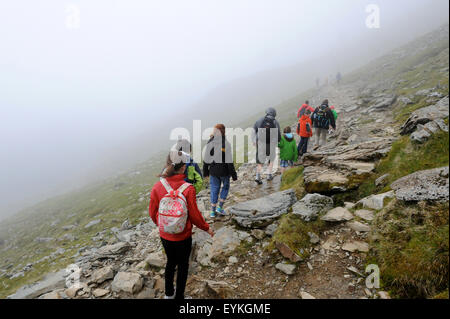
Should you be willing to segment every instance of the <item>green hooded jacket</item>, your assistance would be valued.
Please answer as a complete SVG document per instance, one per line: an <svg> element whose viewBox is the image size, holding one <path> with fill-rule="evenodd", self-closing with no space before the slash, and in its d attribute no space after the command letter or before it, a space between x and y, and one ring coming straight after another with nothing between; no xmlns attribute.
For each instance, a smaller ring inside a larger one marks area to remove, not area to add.
<svg viewBox="0 0 450 319"><path fill-rule="evenodd" d="M288 136L287 138L286 135L287 134L283 134L279 143L278 146L280 149L280 159L282 160L286 160L297 161L298 157L298 152L296 142L293 136L293 134L289 134L293 137Z"/></svg>

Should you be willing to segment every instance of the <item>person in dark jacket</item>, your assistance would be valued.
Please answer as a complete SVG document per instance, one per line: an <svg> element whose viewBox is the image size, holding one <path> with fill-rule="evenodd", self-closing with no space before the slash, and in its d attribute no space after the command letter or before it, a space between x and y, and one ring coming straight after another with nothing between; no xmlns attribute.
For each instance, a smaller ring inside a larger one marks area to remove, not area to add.
<svg viewBox="0 0 450 319"><path fill-rule="evenodd" d="M329 101L325 99L320 106L316 108L312 116L313 128L314 126L315 143L314 150L315 150L322 146L326 144L326 138L330 125L334 131L336 128L335 119L331 109L328 105Z"/></svg>
<svg viewBox="0 0 450 319"><path fill-rule="evenodd" d="M211 208L210 217L215 218L217 213L223 216L226 215L223 206L228 194L230 186L230 176L234 181L238 180L233 161L232 150L230 143L226 140L225 133L225 126L222 124L217 124L214 128L213 134L207 144L204 156L203 173L204 178L210 176L210 192Z"/></svg>
<svg viewBox="0 0 450 319"><path fill-rule="evenodd" d="M261 175L264 163L269 159L268 169L269 173L267 179L269 181L273 179L272 171L274 162L276 155L276 149L281 139L281 133L280 126L277 120L275 119L277 114L275 109L270 107L266 111L266 115L262 118L255 122L252 133L252 137L253 143L256 147L256 159L257 167L255 180L259 185L262 184Z"/></svg>

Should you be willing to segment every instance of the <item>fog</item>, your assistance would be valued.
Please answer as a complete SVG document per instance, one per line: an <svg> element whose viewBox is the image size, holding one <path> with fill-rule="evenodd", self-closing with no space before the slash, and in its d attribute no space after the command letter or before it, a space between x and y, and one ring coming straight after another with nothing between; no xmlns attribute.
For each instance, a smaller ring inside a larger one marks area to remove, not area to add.
<svg viewBox="0 0 450 319"><path fill-rule="evenodd" d="M274 105L314 85L316 77L324 77L341 70L344 74L393 48L448 22L448 0L360 0L283 1L267 0L173 0L169 1L131 0L27 0L0 1L0 159L0 219L35 202L111 175L149 157L168 143L168 131L175 126L190 124L193 119L203 119L207 124L237 120ZM370 29L366 27L366 5L376 3L380 9L380 28Z"/></svg>

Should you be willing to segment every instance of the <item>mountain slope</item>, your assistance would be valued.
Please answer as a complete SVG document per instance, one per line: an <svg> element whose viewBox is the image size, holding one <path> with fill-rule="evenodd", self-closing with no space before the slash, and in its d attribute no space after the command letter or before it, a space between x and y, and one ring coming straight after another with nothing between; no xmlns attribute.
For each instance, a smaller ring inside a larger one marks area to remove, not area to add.
<svg viewBox="0 0 450 319"><path fill-rule="evenodd" d="M342 206L347 200L355 203L366 196L390 191L390 183L417 170L448 165L448 139L436 135L423 145L411 144L409 136L400 137L400 127L412 111L435 104L448 94L448 25L371 63L367 66L345 77L341 86L325 86L302 93L276 106L282 125L293 125L297 108L307 97L316 104L326 96L340 113L338 130L326 148L313 153L305 159L305 169L292 169L283 179L282 188L294 188L299 198L310 189L332 197L334 206ZM94 270L107 266L104 262L95 259L97 248L112 248L106 244L124 245L123 255L108 255L106 262L114 266L114 272L120 269L138 272L145 280L144 291L151 291L155 297L161 296L159 268L151 268L144 262L147 254L160 250L157 234L147 218L148 193L160 170L164 155L163 153L129 172L83 190L44 202L7 221L0 224L0 297L5 297L14 292L21 286L39 279L48 271L56 271L77 260L91 276ZM239 270L239 265L214 256L210 265L202 267L198 256L210 256L209 243L200 232L196 234L197 247L194 257L198 267L192 267L197 276L189 283L188 290L194 297L214 297L213 293L201 289L204 280L227 281L230 288L239 287L230 297L270 297L274 298L297 297L302 288L321 298L357 298L367 295L359 280L353 277L341 277L348 267L361 267L366 261L365 253L353 252L347 254L337 249L347 240L370 242L369 236L350 232L341 224L306 224L288 214L273 225L281 225L272 231L274 241L254 229L236 234L235 224L229 220L215 222L214 227L225 239L234 238L238 244L223 254L237 256L249 268ZM272 183L256 191L252 181L254 164L241 165L238 182L232 184L232 190L228 206L267 196L277 191L280 185L279 177ZM307 263L299 262L295 277L288 277L272 266L285 260L276 247L276 240L284 242L292 250L312 250L304 256L312 266L311 273ZM373 155L377 149L366 148L370 161L353 156L354 167L345 166L333 152L344 153L375 141L380 142L383 150L391 147L388 153ZM341 184L338 189L314 182L316 168L331 170L349 181ZM321 241L319 246L311 246L308 238L291 238L291 232L298 230L304 235L313 229ZM251 278L251 272L265 272L274 281L264 288L260 278ZM383 265L383 260L390 260L382 244L374 258ZM213 268L218 265L228 266L230 275L219 277ZM325 273L337 280L332 290L326 293L328 281L323 281ZM199 196L199 206L207 213L207 190ZM387 173L392 173L382 185L376 187L374 181ZM434 150L432 158L416 157L424 150ZM411 156L419 165L402 165ZM242 123L250 126L260 113L246 120ZM107 297L124 297L123 293L108 292ZM110 288L110 280L95 288ZM327 247L334 246L323 255L320 248ZM298 282L308 282L310 287L300 287ZM332 263L338 264L331 271L326 267ZM241 238L250 238L250 234L256 238L250 242ZM91 296L91 289L86 289L84 296ZM119 229L127 218L131 226L124 225ZM448 226L445 222L430 227Z"/></svg>

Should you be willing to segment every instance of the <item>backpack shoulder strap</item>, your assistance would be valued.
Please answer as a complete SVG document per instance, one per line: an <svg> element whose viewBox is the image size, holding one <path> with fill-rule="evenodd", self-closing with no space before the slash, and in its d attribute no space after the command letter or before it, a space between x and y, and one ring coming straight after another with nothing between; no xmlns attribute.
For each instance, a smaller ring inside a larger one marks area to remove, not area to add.
<svg viewBox="0 0 450 319"><path fill-rule="evenodd" d="M185 183L179 187L177 191L181 194L190 186L193 185L189 183Z"/></svg>
<svg viewBox="0 0 450 319"><path fill-rule="evenodd" d="M162 184L168 193L169 193L174 190L172 188L169 184L166 179L162 178L160 180Z"/></svg>

